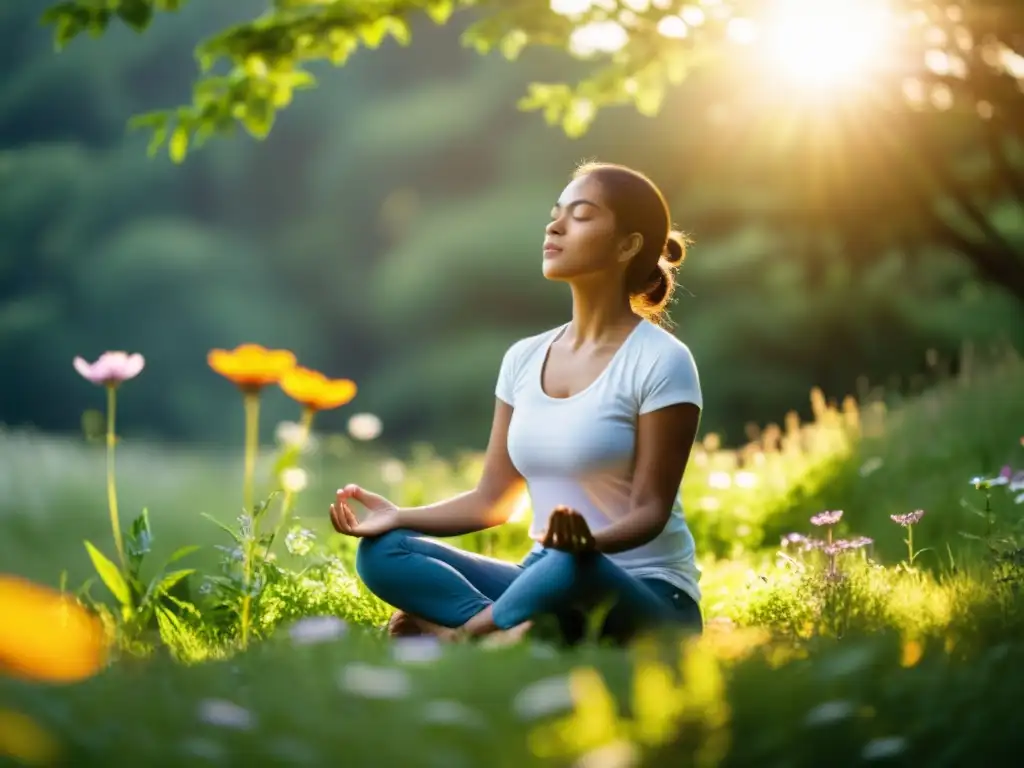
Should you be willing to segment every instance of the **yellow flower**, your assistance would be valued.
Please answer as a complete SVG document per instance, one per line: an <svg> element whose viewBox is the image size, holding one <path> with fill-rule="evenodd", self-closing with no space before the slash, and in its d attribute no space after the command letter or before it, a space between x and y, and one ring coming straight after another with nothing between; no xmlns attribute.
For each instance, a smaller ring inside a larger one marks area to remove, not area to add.
<svg viewBox="0 0 1024 768"><path fill-rule="evenodd" d="M294 367L282 376L280 383L281 389L290 397L312 411L330 410L347 404L355 397L357 390L355 383L347 379L330 379L320 372L304 367Z"/></svg>
<svg viewBox="0 0 1024 768"><path fill-rule="evenodd" d="M107 637L99 619L70 596L12 575L0 575L0 647L0 674L29 680L62 683L80 681L97 673L105 665L107 652Z"/></svg>
<svg viewBox="0 0 1024 768"><path fill-rule="evenodd" d="M23 765L45 765L54 763L59 756L59 747L54 737L28 716L11 710L0 710L0 757L9 757Z"/></svg>
<svg viewBox="0 0 1024 768"><path fill-rule="evenodd" d="M292 352L285 350L270 350L256 344L243 344L230 351L221 349L211 350L208 354L208 364L217 373L231 381L244 391L255 392L268 385L278 383L286 372L294 368L296 364L296 357Z"/></svg>

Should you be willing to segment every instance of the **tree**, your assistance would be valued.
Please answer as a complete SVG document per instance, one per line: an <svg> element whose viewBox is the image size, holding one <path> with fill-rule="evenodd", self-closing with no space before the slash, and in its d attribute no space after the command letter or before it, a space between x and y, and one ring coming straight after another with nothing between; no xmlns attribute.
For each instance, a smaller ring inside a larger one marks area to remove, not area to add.
<svg viewBox="0 0 1024 768"><path fill-rule="evenodd" d="M797 223L839 238L841 248L898 245L911 255L932 244L953 249L971 260L980 275L1024 299L1024 243L1017 237L1024 194L1024 11L1015 0L952 1L882 0L551 0L276 0L261 17L230 27L202 42L197 49L201 72L189 106L134 117L132 124L152 130L151 152L165 146L179 163L191 146L240 126L258 138L268 135L277 112L290 104L295 91L317 84L310 68L321 62L342 65L359 46L377 48L387 36L407 45L418 16L445 25L457 12L468 20L462 41L483 54L496 49L512 60L528 47L554 47L588 63L580 81L532 83L519 106L537 111L572 137L585 133L603 107L627 104L650 116L660 111L666 91L697 70L717 71L741 93L753 81L761 90L779 87L763 77L765 49L774 50L774 60L821 76L813 89L812 133L799 133L807 178L805 219ZM141 32L161 13L178 10L185 0L63 0L45 13L60 47L85 31L99 35L116 19ZM833 47L860 61L852 79ZM884 33L891 38L883 57L868 49ZM781 69L768 67L769 74L783 83ZM823 115L831 134L820 134Z"/></svg>

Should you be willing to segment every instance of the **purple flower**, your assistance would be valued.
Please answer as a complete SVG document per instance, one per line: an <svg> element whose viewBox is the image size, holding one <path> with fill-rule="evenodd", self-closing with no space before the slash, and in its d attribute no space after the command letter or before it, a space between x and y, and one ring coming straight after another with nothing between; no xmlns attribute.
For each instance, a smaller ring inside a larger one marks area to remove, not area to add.
<svg viewBox="0 0 1024 768"><path fill-rule="evenodd" d="M924 510L919 510L910 513L895 515L890 515L890 517L894 522L903 527L908 527L916 524L921 520L925 513Z"/></svg>
<svg viewBox="0 0 1024 768"><path fill-rule="evenodd" d="M131 354L121 351L109 351L104 353L93 363L89 363L81 357L77 356L73 359L73 364L76 371L91 383L102 386L115 386L138 375L143 370L145 363L143 356L137 353Z"/></svg>
<svg viewBox="0 0 1024 768"><path fill-rule="evenodd" d="M840 510L836 510L832 511L824 511L810 518L810 522L816 526L831 526L837 524L842 517L844 511Z"/></svg>

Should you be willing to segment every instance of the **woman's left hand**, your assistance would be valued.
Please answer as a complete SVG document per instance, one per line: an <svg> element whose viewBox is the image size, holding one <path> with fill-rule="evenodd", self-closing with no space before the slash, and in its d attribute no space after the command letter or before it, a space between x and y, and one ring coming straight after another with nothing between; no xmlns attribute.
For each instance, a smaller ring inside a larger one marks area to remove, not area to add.
<svg viewBox="0 0 1024 768"><path fill-rule="evenodd" d="M547 529L535 539L545 547L575 554L590 552L596 550L596 543L594 537L582 515L576 511L564 506L554 508L549 518Z"/></svg>

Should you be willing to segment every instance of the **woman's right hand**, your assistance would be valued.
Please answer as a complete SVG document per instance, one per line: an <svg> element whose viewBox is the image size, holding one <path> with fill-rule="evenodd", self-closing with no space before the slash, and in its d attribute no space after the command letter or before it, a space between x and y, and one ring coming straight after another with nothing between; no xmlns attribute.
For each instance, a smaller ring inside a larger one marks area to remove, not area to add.
<svg viewBox="0 0 1024 768"><path fill-rule="evenodd" d="M398 514L398 507L390 501L379 495L368 491L351 483L336 492L336 501L329 507L332 524L337 532L354 537L375 537L399 527ZM359 521L352 510L350 502L353 498L365 507L369 514L364 520Z"/></svg>

